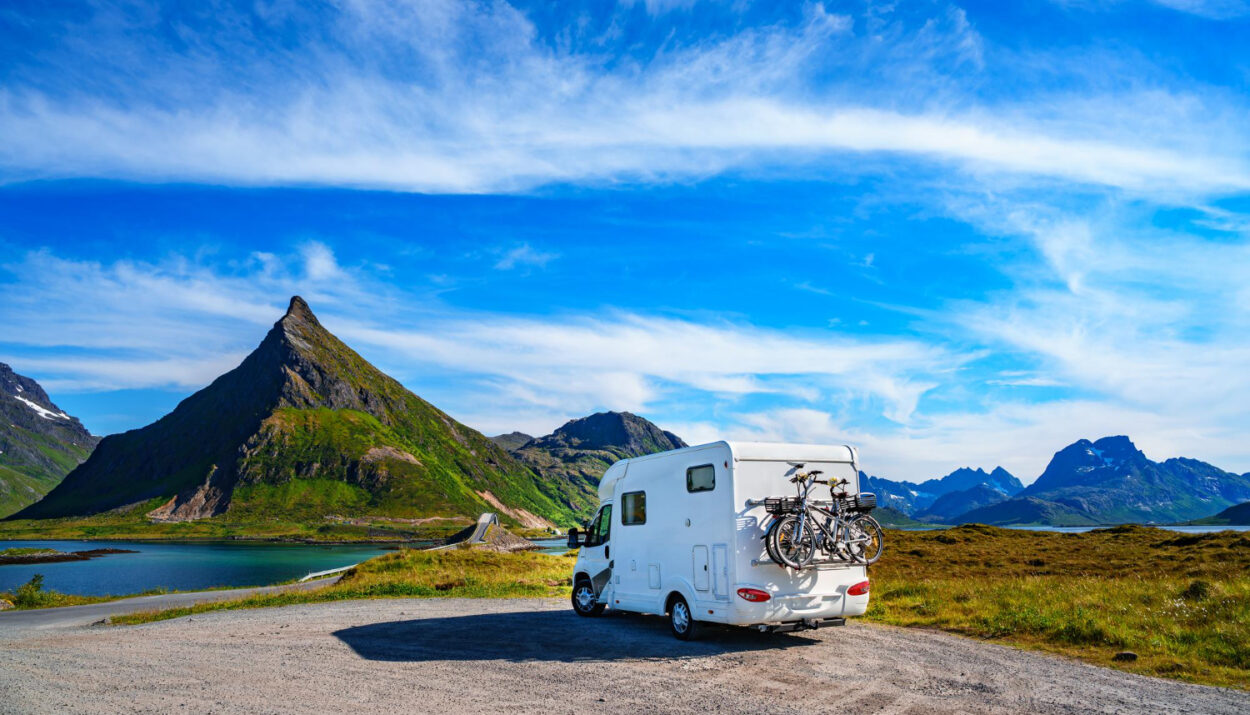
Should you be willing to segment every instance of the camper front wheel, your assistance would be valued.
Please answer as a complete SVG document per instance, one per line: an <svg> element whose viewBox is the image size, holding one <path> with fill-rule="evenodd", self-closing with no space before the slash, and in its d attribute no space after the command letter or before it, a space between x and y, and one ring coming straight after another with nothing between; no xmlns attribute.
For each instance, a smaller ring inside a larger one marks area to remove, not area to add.
<svg viewBox="0 0 1250 715"><path fill-rule="evenodd" d="M673 598L670 608L670 626L675 637L682 640L694 640L698 633L698 625L689 606L683 597L679 595Z"/></svg>
<svg viewBox="0 0 1250 715"><path fill-rule="evenodd" d="M597 616L603 612L605 605L598 602L591 583L588 579L583 578L577 581L572 592L571 600L574 609L580 616Z"/></svg>

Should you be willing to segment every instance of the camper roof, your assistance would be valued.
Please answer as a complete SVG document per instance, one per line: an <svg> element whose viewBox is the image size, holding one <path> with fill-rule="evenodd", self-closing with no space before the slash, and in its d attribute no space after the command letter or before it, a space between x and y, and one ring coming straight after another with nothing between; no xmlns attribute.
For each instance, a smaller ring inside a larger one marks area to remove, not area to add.
<svg viewBox="0 0 1250 715"><path fill-rule="evenodd" d="M610 498L615 482L625 474L625 464L662 458L679 453L693 452L719 446L727 446L736 461L748 461L830 462L856 464L858 455L853 447L845 445L828 445L792 443L720 441L618 461L606 471L599 485L600 500Z"/></svg>

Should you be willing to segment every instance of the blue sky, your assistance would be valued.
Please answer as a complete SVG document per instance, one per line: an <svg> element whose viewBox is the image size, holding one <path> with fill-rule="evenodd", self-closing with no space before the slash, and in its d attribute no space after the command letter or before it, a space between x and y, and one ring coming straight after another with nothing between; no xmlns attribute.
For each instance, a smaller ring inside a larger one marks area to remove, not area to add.
<svg viewBox="0 0 1250 715"><path fill-rule="evenodd" d="M634 410L693 441L725 437L858 443L869 472L919 480L962 466L1004 466L1030 482L1055 450L1077 438L1129 433L1152 459L1189 455L1237 472L1250 471L1250 96L1250 4L1241 0L764 3L654 0L618 3L6 3L0 21L0 360L43 382L56 401L101 435L145 425L242 359L298 292L337 335L416 392L481 431L546 433L567 419L603 409Z"/></svg>

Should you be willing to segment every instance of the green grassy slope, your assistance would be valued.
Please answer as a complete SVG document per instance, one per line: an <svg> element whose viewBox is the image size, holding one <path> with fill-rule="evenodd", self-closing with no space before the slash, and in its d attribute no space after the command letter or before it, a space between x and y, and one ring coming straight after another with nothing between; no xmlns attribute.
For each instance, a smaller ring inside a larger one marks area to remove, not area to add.
<svg viewBox="0 0 1250 715"><path fill-rule="evenodd" d="M17 515L22 518L79 517L164 499L154 517L173 521L217 516L236 521L322 522L327 515L397 517L472 515L493 509L487 494L503 504L503 521L523 523L544 519L563 525L575 523L575 513L543 479L483 435L459 423L377 369L323 327L301 299L294 298L287 313L242 364L182 402L173 412L147 427L103 440L92 456L45 499Z"/></svg>

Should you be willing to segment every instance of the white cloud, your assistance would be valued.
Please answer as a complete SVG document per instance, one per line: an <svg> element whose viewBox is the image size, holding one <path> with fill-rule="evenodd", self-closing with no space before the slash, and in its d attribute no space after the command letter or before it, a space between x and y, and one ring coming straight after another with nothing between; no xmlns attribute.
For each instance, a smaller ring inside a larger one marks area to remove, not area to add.
<svg viewBox="0 0 1250 715"><path fill-rule="evenodd" d="M1153 0L1158 4L1177 10L1213 19L1228 19L1242 17L1250 14L1250 3L1245 0Z"/></svg>
<svg viewBox="0 0 1250 715"><path fill-rule="evenodd" d="M322 280L340 277L342 272L331 249L321 242L309 242L302 247L301 251L304 261L304 268L308 277L313 280Z"/></svg>
<svg viewBox="0 0 1250 715"><path fill-rule="evenodd" d="M136 77L122 97L86 96L82 90L57 93L15 85L0 91L0 163L10 178L104 176L156 181L189 180L249 185L322 184L439 192L512 192L552 182L666 181L779 162L807 172L855 170L833 159L845 153L917 157L972 172L1040 177L1175 195L1250 189L1245 130L1211 131L1214 117L1245 113L1225 96L1171 95L1155 90L1092 97L1048 97L970 106L934 66L952 62L978 67L984 62L982 41L961 10L950 9L909 34L889 25L874 35L855 36L852 20L813 5L798 25L749 28L715 41L666 45L649 58L605 68L600 55L553 50L540 42L527 18L505 4L482 9L428 1L400 7L358 2L344 6L324 45L310 39L284 53L244 33L204 45L205 55L167 57L168 49L136 28L125 37L100 27L99 61ZM855 84L860 56L869 56L899 84L894 97ZM380 70L398 57L414 70L410 77ZM812 76L845 68L833 85L814 85Z"/></svg>
<svg viewBox="0 0 1250 715"><path fill-rule="evenodd" d="M518 267L533 267L542 268L560 256L556 253L536 250L527 243L523 243L506 251L500 259L495 263L494 267L499 270L511 270Z"/></svg>

